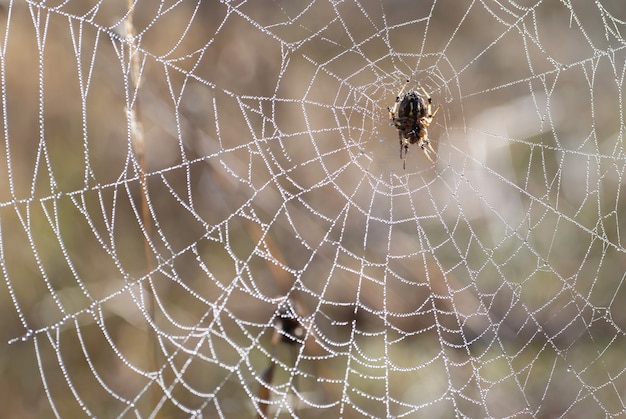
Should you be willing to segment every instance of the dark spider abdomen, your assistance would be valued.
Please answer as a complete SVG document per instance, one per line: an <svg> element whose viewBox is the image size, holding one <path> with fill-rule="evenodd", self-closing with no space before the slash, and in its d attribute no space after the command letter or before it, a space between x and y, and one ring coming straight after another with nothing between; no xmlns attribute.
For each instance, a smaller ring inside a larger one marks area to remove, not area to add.
<svg viewBox="0 0 626 419"><path fill-rule="evenodd" d="M418 141L422 127L419 119L427 115L427 106L423 98L413 91L407 93L401 100L398 107L398 114L396 118L396 125L404 138L408 139L412 145Z"/></svg>

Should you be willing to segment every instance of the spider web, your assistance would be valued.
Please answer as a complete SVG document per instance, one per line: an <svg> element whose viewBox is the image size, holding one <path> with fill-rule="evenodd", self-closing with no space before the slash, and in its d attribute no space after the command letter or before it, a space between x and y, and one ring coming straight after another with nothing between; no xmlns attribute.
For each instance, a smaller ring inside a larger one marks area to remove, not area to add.
<svg viewBox="0 0 626 419"><path fill-rule="evenodd" d="M624 177L626 168L623 95L626 54L626 10L620 0L587 0L253 1L8 1L1 3L0 63L3 146L0 182L0 266L6 287L2 293L2 406L7 417L617 417L626 414L625 325ZM413 90L421 84L441 108L428 129L438 156L434 165L413 144L403 171L397 130L389 124L389 107L408 78Z"/></svg>

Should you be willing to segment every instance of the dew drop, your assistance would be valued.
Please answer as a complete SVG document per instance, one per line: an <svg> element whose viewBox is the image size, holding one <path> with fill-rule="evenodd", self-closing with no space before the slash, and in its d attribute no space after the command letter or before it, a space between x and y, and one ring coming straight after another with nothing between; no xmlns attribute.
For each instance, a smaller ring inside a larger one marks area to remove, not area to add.
<svg viewBox="0 0 626 419"><path fill-rule="evenodd" d="M32 336L33 335L33 331L32 329L28 329L25 335L22 336L21 339L24 342L28 341Z"/></svg>

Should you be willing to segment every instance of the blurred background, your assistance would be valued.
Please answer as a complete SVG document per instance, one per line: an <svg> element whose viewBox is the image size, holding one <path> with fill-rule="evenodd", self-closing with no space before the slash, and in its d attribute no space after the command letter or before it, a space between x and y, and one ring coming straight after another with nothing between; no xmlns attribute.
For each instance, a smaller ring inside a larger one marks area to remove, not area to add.
<svg viewBox="0 0 626 419"><path fill-rule="evenodd" d="M591 417L625 415L625 271L623 182L625 172L623 87L626 64L626 8L619 0L585 1L254 1L38 1L2 2L0 40L2 133L0 164L0 263L4 286L0 294L0 400L4 417ZM421 84L440 108L428 131L438 157L434 166L414 144L403 171L397 131L390 123L388 111L408 79L411 90Z"/></svg>

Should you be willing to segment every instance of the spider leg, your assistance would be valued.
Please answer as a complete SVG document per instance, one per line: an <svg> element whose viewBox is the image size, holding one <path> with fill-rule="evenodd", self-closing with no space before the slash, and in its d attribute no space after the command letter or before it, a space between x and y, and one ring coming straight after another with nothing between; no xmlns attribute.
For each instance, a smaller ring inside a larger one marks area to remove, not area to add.
<svg viewBox="0 0 626 419"><path fill-rule="evenodd" d="M432 114L428 115L428 118L432 120L439 110L440 109L440 105L438 105L434 112Z"/></svg>
<svg viewBox="0 0 626 419"><path fill-rule="evenodd" d="M436 155L434 156L438 156L438 153L435 151L430 143L429 141L427 145L430 151Z"/></svg>
<svg viewBox="0 0 626 419"><path fill-rule="evenodd" d="M430 95L424 88L421 84L421 83L418 82L418 85L422 91L425 95L429 104L432 104L432 100Z"/></svg>
<svg viewBox="0 0 626 419"><path fill-rule="evenodd" d="M431 153L435 155L436 156L438 156L437 152L435 151L430 142L428 139L427 132L424 127L424 135L422 139L420 139L419 146L423 151L426 156L430 162L434 164L434 162L432 158L431 157Z"/></svg>
<svg viewBox="0 0 626 419"><path fill-rule="evenodd" d="M403 170L406 170L406 160L408 152L408 144L405 144L404 147L404 151L403 166Z"/></svg>
<svg viewBox="0 0 626 419"><path fill-rule="evenodd" d="M409 148L409 143L407 139L405 139L401 133L399 133L400 147L400 157L403 161L403 169L407 168L406 167L406 160Z"/></svg>
<svg viewBox="0 0 626 419"><path fill-rule="evenodd" d="M401 97L402 97L404 92L408 86L410 82L410 79L407 79L405 84L401 90L396 98L396 102L398 103L399 102Z"/></svg>
<svg viewBox="0 0 626 419"><path fill-rule="evenodd" d="M426 156L430 162L434 164L435 163L431 157L430 154L431 151L436 157L437 155L436 151L432 148L431 144L429 142L422 145L421 148Z"/></svg>

